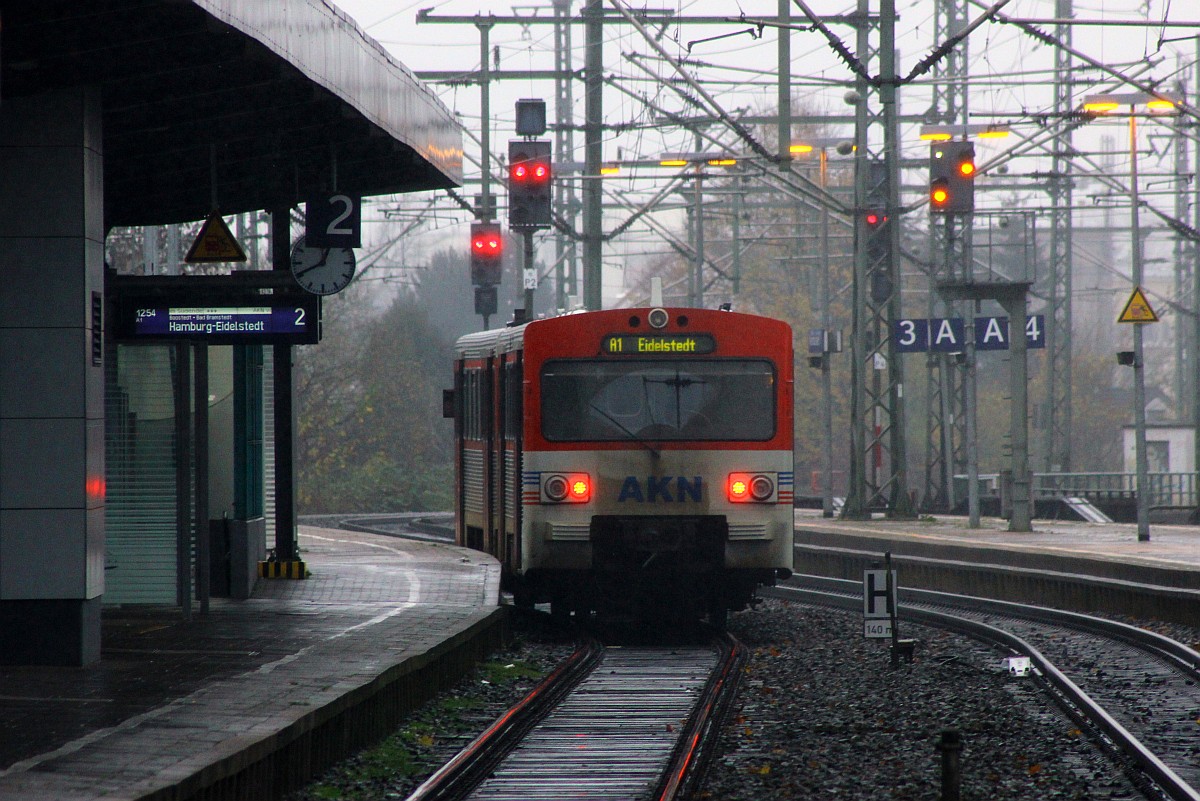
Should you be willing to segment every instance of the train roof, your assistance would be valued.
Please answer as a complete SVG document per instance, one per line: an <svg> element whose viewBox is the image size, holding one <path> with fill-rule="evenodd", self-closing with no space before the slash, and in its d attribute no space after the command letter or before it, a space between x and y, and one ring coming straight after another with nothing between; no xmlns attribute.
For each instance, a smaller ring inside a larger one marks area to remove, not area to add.
<svg viewBox="0 0 1200 801"><path fill-rule="evenodd" d="M525 323L518 326L494 329L468 334L461 337L455 342L455 355L457 359L472 358L482 358L499 353L504 353L516 349L523 338L524 330L530 323Z"/></svg>
<svg viewBox="0 0 1200 801"><path fill-rule="evenodd" d="M461 359L484 358L520 349L528 326L543 326L549 323L564 323L573 318L584 316L600 319L607 318L612 319L615 328L618 320L623 320L633 314L646 315L652 307L603 309L598 311L575 311L531 321L515 326L487 330L462 336L455 342L455 358ZM785 321L758 315L720 310L681 307L665 309L673 317L684 314L688 315L719 316L733 320L740 318L759 321L769 321L790 328L789 324Z"/></svg>

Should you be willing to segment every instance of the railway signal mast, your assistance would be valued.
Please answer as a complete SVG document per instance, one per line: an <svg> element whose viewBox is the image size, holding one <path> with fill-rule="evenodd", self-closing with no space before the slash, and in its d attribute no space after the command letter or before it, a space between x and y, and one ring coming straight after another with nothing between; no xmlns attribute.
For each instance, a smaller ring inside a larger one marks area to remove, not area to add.
<svg viewBox="0 0 1200 801"><path fill-rule="evenodd" d="M548 140L534 139L546 132L546 114L545 101L540 99L523 99L516 102L516 133L525 138L510 141L508 154L509 228L524 235L523 281L525 300L524 304L527 320L533 317L533 294L538 284L533 248L533 232L551 227L551 196L552 178L551 145Z"/></svg>

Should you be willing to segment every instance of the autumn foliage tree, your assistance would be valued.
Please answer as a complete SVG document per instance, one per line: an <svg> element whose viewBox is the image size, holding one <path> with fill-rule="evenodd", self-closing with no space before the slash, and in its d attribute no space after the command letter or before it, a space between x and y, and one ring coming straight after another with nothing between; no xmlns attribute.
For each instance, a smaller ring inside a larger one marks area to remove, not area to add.
<svg viewBox="0 0 1200 801"><path fill-rule="evenodd" d="M452 424L441 417L441 388L450 382L450 345L430 323L428 309L415 301L411 294L401 292L382 312L369 302L369 289L359 288L326 301L324 338L319 346L301 349L296 360L295 383L298 408L298 505L302 513L416 511L449 509L453 483Z"/></svg>

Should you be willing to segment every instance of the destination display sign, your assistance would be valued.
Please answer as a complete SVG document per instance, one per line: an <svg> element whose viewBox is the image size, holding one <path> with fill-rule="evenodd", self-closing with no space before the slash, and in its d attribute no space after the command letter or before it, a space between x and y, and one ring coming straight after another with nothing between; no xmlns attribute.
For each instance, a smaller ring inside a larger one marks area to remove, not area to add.
<svg viewBox="0 0 1200 801"><path fill-rule="evenodd" d="M602 354L623 356L660 355L693 355L713 353L716 349L716 342L712 334L650 334L646 335L628 334L614 334L603 337L601 344Z"/></svg>

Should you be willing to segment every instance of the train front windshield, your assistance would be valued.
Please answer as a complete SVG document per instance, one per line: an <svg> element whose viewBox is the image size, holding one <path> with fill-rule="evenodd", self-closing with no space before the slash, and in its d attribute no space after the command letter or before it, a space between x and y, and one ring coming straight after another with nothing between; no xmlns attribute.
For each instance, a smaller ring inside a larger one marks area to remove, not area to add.
<svg viewBox="0 0 1200 801"><path fill-rule="evenodd" d="M671 441L713 440L724 441L767 441L776 433L776 378L773 364L764 360L713 359L705 360L579 360L547 362L541 372L541 403L542 435L549 441L566 442L640 440Z"/></svg>

